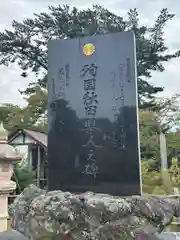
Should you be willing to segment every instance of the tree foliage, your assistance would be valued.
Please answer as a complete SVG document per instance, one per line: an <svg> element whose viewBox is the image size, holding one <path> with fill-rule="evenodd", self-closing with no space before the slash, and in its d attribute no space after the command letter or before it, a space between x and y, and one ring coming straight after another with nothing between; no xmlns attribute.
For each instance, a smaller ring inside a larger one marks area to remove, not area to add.
<svg viewBox="0 0 180 240"><path fill-rule="evenodd" d="M24 189L25 188L30 184L32 184L35 176L35 173L30 170L28 165L22 166L20 166L17 164L14 169L14 173L12 177L12 180L16 182L17 186L16 194L20 194Z"/></svg>
<svg viewBox="0 0 180 240"><path fill-rule="evenodd" d="M9 115L13 113L14 114L15 114L20 111L21 108L19 106L7 103L4 103L0 105L0 121L4 123L5 124L7 124L9 116Z"/></svg>
<svg viewBox="0 0 180 240"><path fill-rule="evenodd" d="M145 193L157 195L172 194L174 193L174 189L175 187L179 189L180 189L180 169L179 164L177 158L172 158L171 164L169 169L168 170L160 171L155 170L153 171L149 169L149 165L147 161L142 161L141 164L142 177L143 189L143 193Z"/></svg>
<svg viewBox="0 0 180 240"><path fill-rule="evenodd" d="M159 145L158 136L159 128L159 124L157 121L155 113L151 111L141 111L143 110L139 111L139 119L140 137L141 157L143 159L160 159Z"/></svg>
<svg viewBox="0 0 180 240"><path fill-rule="evenodd" d="M160 130L160 131L165 132L172 129L172 128L177 129L180 127L180 94L179 94L172 95L174 96L163 98L156 98L156 105L153 109L156 113L157 122L159 122Z"/></svg>
<svg viewBox="0 0 180 240"><path fill-rule="evenodd" d="M47 95L46 91L37 86L35 92L27 97L26 100L27 103L25 107L15 109L17 110L15 111L9 111L8 115L6 119L6 128L11 131L13 131L18 128L24 128L29 129L29 128L33 129L37 129L36 125L41 121L44 116L44 115L47 110Z"/></svg>
<svg viewBox="0 0 180 240"><path fill-rule="evenodd" d="M165 170L164 172L156 171L158 170L153 170L153 171L149 169L149 165L147 161L143 161L141 162L142 180L142 185L144 195L145 193L157 195L172 194L173 194L173 183L171 182L171 178L169 172Z"/></svg>
<svg viewBox="0 0 180 240"><path fill-rule="evenodd" d="M180 133L178 132L169 132L167 135L167 143L169 148L175 149L179 149L179 153L180 151Z"/></svg>
<svg viewBox="0 0 180 240"><path fill-rule="evenodd" d="M139 110L139 117L140 139L141 159L146 159L149 164L149 169L160 169L160 152L159 133L163 131L166 135L168 158L168 164L170 167L172 157L178 157L180 160L180 135L178 132L170 131L173 130L179 125L179 119L178 121L180 110L180 106L178 101L179 99L176 94L176 99L174 96L169 98L162 98L157 100L157 107L159 104L159 110L150 111L146 110Z"/></svg>
<svg viewBox="0 0 180 240"><path fill-rule="evenodd" d="M137 63L138 85L139 99L140 107L145 108L152 106L154 103L154 95L158 92L163 91L163 88L154 86L146 80L151 77L152 71L164 71L164 63L167 62L173 58L179 57L180 51L175 52L171 54L166 53L168 49L165 44L163 34L166 23L174 17L174 14L169 13L167 9L162 9L156 20L152 26L148 26L140 24L137 9L131 9L128 13L128 19L123 19L122 17L115 14L100 6L94 5L92 9L80 10L75 7L71 9L68 5L60 6L55 7L51 6L49 8L49 12L43 12L39 14L34 14L34 18L29 18L21 22L13 21L12 25L13 29L12 31L6 30L0 33L0 63L7 66L11 63L17 63L22 70L22 76L26 77L31 70L38 75L43 72L45 77L39 79L35 85L31 84L25 93L27 94L32 93L37 85L40 86L46 87L47 81L47 45L48 41L54 38L59 39L68 38L72 38L89 35L104 34L109 32L126 31L133 30L136 37Z"/></svg>
<svg viewBox="0 0 180 240"><path fill-rule="evenodd" d="M178 159L177 158L173 158L172 161L171 168L170 166L171 179L174 185L176 186L180 186L180 168L178 163Z"/></svg>

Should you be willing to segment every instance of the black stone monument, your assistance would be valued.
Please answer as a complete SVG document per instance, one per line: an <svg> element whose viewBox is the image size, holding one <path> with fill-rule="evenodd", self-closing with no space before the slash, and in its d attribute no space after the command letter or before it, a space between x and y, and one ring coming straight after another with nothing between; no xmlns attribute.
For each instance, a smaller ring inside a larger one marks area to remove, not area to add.
<svg viewBox="0 0 180 240"><path fill-rule="evenodd" d="M59 189L64 191L79 192L91 191L115 195L124 196L141 194L141 188L139 142L137 110L137 89L136 66L135 39L132 32L117 33L79 38L75 39L57 40L50 40L48 47L48 118L49 123L48 138L48 186L49 190L54 190Z"/></svg>

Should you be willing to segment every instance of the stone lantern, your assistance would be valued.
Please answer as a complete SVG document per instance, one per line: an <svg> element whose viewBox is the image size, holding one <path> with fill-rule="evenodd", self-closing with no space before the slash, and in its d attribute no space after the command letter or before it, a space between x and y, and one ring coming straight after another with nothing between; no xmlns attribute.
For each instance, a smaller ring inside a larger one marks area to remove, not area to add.
<svg viewBox="0 0 180 240"><path fill-rule="evenodd" d="M8 197L10 193L16 189L16 183L10 180L13 173L13 164L18 162L22 159L21 158L12 146L8 145L8 131L4 129L2 122L0 125L0 232L7 230L8 214Z"/></svg>

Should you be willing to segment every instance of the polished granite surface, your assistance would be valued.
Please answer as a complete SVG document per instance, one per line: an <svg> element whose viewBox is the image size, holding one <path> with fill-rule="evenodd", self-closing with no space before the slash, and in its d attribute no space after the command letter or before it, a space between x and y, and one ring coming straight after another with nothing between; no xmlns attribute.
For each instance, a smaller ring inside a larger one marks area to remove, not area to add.
<svg viewBox="0 0 180 240"><path fill-rule="evenodd" d="M49 62L48 77L49 81L48 98L49 105L48 114L49 127L48 138L48 145L49 171L48 175L49 183L49 190L59 189L74 192L92 191L117 195L135 195L141 193L139 163L139 145L137 115L137 92L134 41L134 37L132 33L119 33L102 36L96 36L70 40L52 40L49 44ZM95 49L92 56L84 56L83 52L84 46L88 43L93 43Z"/></svg>

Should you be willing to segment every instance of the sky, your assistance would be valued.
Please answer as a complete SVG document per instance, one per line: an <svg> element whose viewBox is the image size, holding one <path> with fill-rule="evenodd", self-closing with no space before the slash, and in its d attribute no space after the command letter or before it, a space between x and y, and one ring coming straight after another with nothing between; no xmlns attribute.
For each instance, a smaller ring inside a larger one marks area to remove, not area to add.
<svg viewBox="0 0 180 240"><path fill-rule="evenodd" d="M7 29L11 29L11 24L13 20L20 21L28 17L32 17L34 12L39 13L47 10L48 5L67 4L71 6L75 6L81 8L87 8L92 6L92 4L97 4L109 9L111 11L124 17L126 16L127 11L131 8L137 8L140 15L140 20L150 26L154 21L162 8L168 8L169 12L175 13L176 17L171 21L168 24L165 29L165 40L168 47L173 51L180 49L180 0L133 0L129 1L125 0L90 0L83 1L81 0L66 0L65 2L60 0L7 0L5 1L0 1L0 31ZM26 89L28 83L36 80L35 76L31 75L27 78L20 77L21 71L16 65L14 65L7 67L0 66L0 103L11 103L20 105L24 105L25 103L18 90ZM166 71L162 73L157 72L152 74L153 76L150 82L156 85L164 87L163 96L169 96L180 92L180 59L174 59L165 65Z"/></svg>

